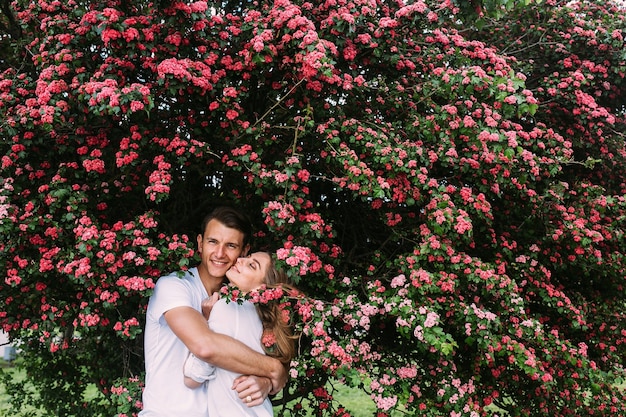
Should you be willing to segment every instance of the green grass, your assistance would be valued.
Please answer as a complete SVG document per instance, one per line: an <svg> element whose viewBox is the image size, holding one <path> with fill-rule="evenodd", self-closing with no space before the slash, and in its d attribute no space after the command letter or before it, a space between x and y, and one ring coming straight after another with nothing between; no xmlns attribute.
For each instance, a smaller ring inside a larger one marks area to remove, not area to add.
<svg viewBox="0 0 626 417"><path fill-rule="evenodd" d="M11 397L6 393L6 388L0 378L0 417L8 416L15 417L20 417L24 416L31 417L46 417L49 415L44 412L31 406L22 405L19 413L15 414L13 409L11 414L8 414L10 407L10 401ZM9 374L13 377L13 382L19 382L25 380L25 372L17 368L14 362L9 363L3 359L0 358L0 374ZM96 386L93 384L87 387L84 397L88 402L90 398L96 398L99 394ZM19 362L20 358L18 357L15 362Z"/></svg>
<svg viewBox="0 0 626 417"><path fill-rule="evenodd" d="M347 388L348 387L337 387L337 391L334 396L335 399L350 411L350 414L354 417L371 417L376 410L375 404L368 394L360 390Z"/></svg>
<svg viewBox="0 0 626 417"><path fill-rule="evenodd" d="M341 386L335 384L336 389L333 395L337 401L349 410L353 417L369 417L373 416L376 409L374 402L368 395L362 391ZM8 416L9 404L10 396L6 393L4 385L0 382L0 417ZM0 358L0 373L11 373L17 380L23 379L24 375L15 367L13 363L9 363ZM46 415L31 408L23 411L26 416L33 417L42 417ZM20 415L12 414L12 417L19 417Z"/></svg>
<svg viewBox="0 0 626 417"><path fill-rule="evenodd" d="M4 384L3 385L0 380L0 416L9 416L8 412L10 404L10 397L6 392ZM14 375L18 380L24 377L13 367L13 363L9 363L3 359L0 359L0 372L3 374L8 373ZM39 414L28 414L34 417L41 415ZM35 413L35 410L27 410L30 412Z"/></svg>
<svg viewBox="0 0 626 417"><path fill-rule="evenodd" d="M6 415L9 398L5 391L4 384L0 384L0 416L2 416ZM0 359L0 371L1 373L8 372L10 371L5 370L9 365L4 360Z"/></svg>
<svg viewBox="0 0 626 417"><path fill-rule="evenodd" d="M334 398L348 410L353 417L369 417L373 416L376 410L374 402L366 393L362 391L341 386L335 382ZM34 409L26 409L20 414L8 414L10 398L6 392L4 385L0 382L0 417L10 416L15 417L25 416L32 417L44 417L45 414ZM10 373L18 380L22 380L24 377L23 373L17 370L13 363L8 363L0 357L0 373ZM491 406L491 411L504 411L498 410L495 406ZM94 398L96 394L96 388L94 385L93 390ZM619 386L626 390L626 383ZM391 415L401 415L399 411ZM87 398L90 395L88 391Z"/></svg>

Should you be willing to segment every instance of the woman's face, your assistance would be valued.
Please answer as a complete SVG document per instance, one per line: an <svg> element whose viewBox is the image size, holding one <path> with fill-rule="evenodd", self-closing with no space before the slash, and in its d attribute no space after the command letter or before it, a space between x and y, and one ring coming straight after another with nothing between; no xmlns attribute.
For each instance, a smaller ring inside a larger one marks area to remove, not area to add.
<svg viewBox="0 0 626 417"><path fill-rule="evenodd" d="M271 261L269 254L262 252L256 252L247 257L240 257L226 273L227 279L242 291L247 292L257 288L265 283L265 277Z"/></svg>

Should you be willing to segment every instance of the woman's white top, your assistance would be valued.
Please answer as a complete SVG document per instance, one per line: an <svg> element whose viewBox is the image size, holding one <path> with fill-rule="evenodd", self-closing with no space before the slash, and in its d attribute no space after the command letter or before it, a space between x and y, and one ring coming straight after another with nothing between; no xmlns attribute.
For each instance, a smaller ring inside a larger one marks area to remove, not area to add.
<svg viewBox="0 0 626 417"><path fill-rule="evenodd" d="M254 304L244 300L243 305L232 301L228 303L223 299L219 299L212 308L208 322L210 327L213 331L233 337L259 353L264 353L261 343L263 328ZM231 388L234 380L240 375L220 368L215 368L215 378L206 382L208 397L208 411L209 417L237 417L242 416L269 417L273 416L272 404L268 398L259 406L249 407L238 397L237 392Z"/></svg>

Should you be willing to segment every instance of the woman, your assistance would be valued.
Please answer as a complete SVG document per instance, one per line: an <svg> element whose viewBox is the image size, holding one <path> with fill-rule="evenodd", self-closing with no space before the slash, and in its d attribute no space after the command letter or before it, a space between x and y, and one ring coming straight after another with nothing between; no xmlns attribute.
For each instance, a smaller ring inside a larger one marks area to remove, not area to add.
<svg viewBox="0 0 626 417"><path fill-rule="evenodd" d="M295 345L290 326L285 318L278 302L258 303L254 304L249 301L227 301L216 293L203 302L203 313L208 319L209 327L214 331L228 335L244 343L256 351L265 353L278 359L287 367L295 354ZM263 416L273 416L271 401L267 397L261 405L250 407L246 404L257 400L248 396L242 402L232 388L233 382L239 375L223 369L214 367L190 355L184 366L185 385L193 389L208 381L209 411L210 417ZM229 282L243 293L247 293L264 285L268 288L282 287L291 290L284 272L277 270L272 256L266 252L255 252L248 257L240 258L226 273ZM262 342L263 337L272 341L272 349L266 348Z"/></svg>

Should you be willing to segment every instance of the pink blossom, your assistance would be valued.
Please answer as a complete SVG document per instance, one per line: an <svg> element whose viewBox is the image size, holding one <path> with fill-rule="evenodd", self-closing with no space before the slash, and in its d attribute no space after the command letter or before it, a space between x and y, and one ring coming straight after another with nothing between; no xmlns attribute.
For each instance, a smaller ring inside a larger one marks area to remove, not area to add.
<svg viewBox="0 0 626 417"><path fill-rule="evenodd" d="M87 172L95 172L101 174L105 173L106 172L105 168L105 164L103 160L99 159L87 159L82 162L83 166Z"/></svg>
<svg viewBox="0 0 626 417"><path fill-rule="evenodd" d="M406 277L404 275L400 275L393 278L390 285L392 288L396 288L404 286L406 281Z"/></svg>
<svg viewBox="0 0 626 417"><path fill-rule="evenodd" d="M430 328L435 326L439 320L439 316L438 314L433 312L429 312L426 319L424 323L424 327L426 328Z"/></svg>
<svg viewBox="0 0 626 417"><path fill-rule="evenodd" d="M130 106L131 111L135 112L143 110L145 106L144 105L142 102L136 100L132 100L134 101L131 101Z"/></svg>
<svg viewBox="0 0 626 417"><path fill-rule="evenodd" d="M472 225L471 221L468 220L469 218L465 212L465 215L461 215L457 216L455 225L454 226L455 230L460 234L464 234L467 231L472 230Z"/></svg>
<svg viewBox="0 0 626 417"><path fill-rule="evenodd" d="M196 1L189 4L190 12L193 13L203 13L207 11L208 9L208 3L205 1Z"/></svg>
<svg viewBox="0 0 626 417"><path fill-rule="evenodd" d="M372 394L372 398L375 402L377 407L382 410L388 410L395 406L397 402L397 396L385 397L381 395L378 395Z"/></svg>
<svg viewBox="0 0 626 417"><path fill-rule="evenodd" d="M228 120L232 120L236 119L239 115L239 114L236 110L232 109L228 109L226 113L226 117Z"/></svg>

